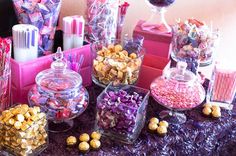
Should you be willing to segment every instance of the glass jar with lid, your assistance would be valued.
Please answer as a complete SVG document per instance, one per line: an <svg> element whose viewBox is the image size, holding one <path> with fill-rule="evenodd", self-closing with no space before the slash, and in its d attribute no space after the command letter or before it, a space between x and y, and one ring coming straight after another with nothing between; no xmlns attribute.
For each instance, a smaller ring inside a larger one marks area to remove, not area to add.
<svg viewBox="0 0 236 156"><path fill-rule="evenodd" d="M63 54L59 47L55 57L55 61L51 65L51 69L48 69L41 72L36 76L36 85L29 91L28 98L29 104L33 106L40 106L43 111L47 113L47 117L49 121L49 131L63 131L67 130L73 126L73 120L71 120L84 112L87 107L89 100L89 96L87 91L82 85L82 77L77 73L73 71L66 68L66 63L63 59ZM62 126L59 124L67 124Z"/></svg>
<svg viewBox="0 0 236 156"><path fill-rule="evenodd" d="M151 93L154 99L160 104L171 110L179 111L188 110L196 107L202 103L204 101L205 97L205 91L203 87L199 81L196 75L190 71L186 70L187 64L188 63L182 62L178 62L176 68L172 68L163 74L163 76L156 78L152 83L150 87L151 89ZM181 119L176 120L173 122L179 122L183 123L186 121L186 117L182 113L181 115ZM174 114L172 113L174 112L170 113L168 114Z"/></svg>

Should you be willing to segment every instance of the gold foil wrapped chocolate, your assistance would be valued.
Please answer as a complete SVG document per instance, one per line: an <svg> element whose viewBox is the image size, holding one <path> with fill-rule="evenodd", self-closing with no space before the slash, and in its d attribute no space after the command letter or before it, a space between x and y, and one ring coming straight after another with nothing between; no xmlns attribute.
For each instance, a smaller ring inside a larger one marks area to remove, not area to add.
<svg viewBox="0 0 236 156"><path fill-rule="evenodd" d="M41 112L39 107L34 107L30 108L28 105L24 104L22 105L18 105L13 108L11 108L8 110L3 111L0 117L0 146L3 150L11 153L15 155L26 156L24 155L36 154L47 146L48 135L47 134L47 123L46 114Z"/></svg>

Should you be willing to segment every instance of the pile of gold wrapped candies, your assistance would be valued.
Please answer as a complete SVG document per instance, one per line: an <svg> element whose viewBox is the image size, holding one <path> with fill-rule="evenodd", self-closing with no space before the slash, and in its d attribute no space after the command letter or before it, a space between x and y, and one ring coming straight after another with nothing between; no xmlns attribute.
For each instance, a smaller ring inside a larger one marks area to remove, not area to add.
<svg viewBox="0 0 236 156"><path fill-rule="evenodd" d="M115 45L109 45L108 47L104 47L99 51L97 51L97 57L94 59L93 64L93 71L94 75L93 75L98 81L104 85L106 85L111 82L114 81L114 83L119 84L119 83L126 84L133 84L137 81L142 61L142 58L138 56L135 52L129 54L126 50L123 50L123 47L119 44Z"/></svg>
<svg viewBox="0 0 236 156"><path fill-rule="evenodd" d="M101 145L100 138L101 138L101 134L98 132L92 132L90 136L86 133L84 133L79 136L79 140L80 142L78 146L78 148L81 153L85 153L89 152L90 149L95 150L99 149ZM66 140L67 146L72 147L74 147L77 143L77 138L74 136L69 136ZM90 139L91 136L91 141Z"/></svg>
<svg viewBox="0 0 236 156"><path fill-rule="evenodd" d="M205 116L211 116L215 118L220 118L221 116L221 109L218 105L206 104L205 103L203 110L202 111Z"/></svg>
<svg viewBox="0 0 236 156"><path fill-rule="evenodd" d="M154 132L158 134L159 136L163 136L167 134L168 130L169 124L166 120L165 122L164 120L159 122L159 119L155 117L151 118L149 121L148 128L150 132L154 133Z"/></svg>
<svg viewBox="0 0 236 156"><path fill-rule="evenodd" d="M26 104L21 104L23 105L18 105L13 108L11 108L8 110L3 111L0 117L0 147L6 150L15 155L20 155L22 156L31 154L35 154L34 152L42 148L46 148L48 139L47 130L47 123L46 114L42 112L41 112L39 107L30 107Z"/></svg>

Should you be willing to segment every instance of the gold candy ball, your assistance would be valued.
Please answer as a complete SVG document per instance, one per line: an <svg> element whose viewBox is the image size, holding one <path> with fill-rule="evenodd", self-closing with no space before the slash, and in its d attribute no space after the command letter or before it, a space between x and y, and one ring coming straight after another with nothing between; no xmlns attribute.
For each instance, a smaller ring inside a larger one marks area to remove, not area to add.
<svg viewBox="0 0 236 156"><path fill-rule="evenodd" d="M157 133L163 135L167 133L167 127L165 126L160 126L158 127L157 128Z"/></svg>
<svg viewBox="0 0 236 156"><path fill-rule="evenodd" d="M90 139L89 135L86 133L84 133L80 135L79 140L82 142L88 142Z"/></svg>
<svg viewBox="0 0 236 156"><path fill-rule="evenodd" d="M221 116L221 112L217 110L213 110L212 112L212 116L216 118L220 118Z"/></svg>
<svg viewBox="0 0 236 156"><path fill-rule="evenodd" d="M204 104L204 107L208 107L211 108L212 106L212 104L208 103Z"/></svg>
<svg viewBox="0 0 236 156"><path fill-rule="evenodd" d="M101 144L101 142L100 141L96 139L92 139L90 142L90 146L94 149L96 149L100 148Z"/></svg>
<svg viewBox="0 0 236 156"><path fill-rule="evenodd" d="M71 146L76 144L77 142L77 141L76 137L72 136L69 136L66 141L67 145Z"/></svg>
<svg viewBox="0 0 236 156"><path fill-rule="evenodd" d="M158 124L159 123L159 119L155 117L154 117L150 119L150 123L154 123Z"/></svg>
<svg viewBox="0 0 236 156"><path fill-rule="evenodd" d="M164 120L159 122L159 126L163 126L167 128L168 128L169 125L167 121Z"/></svg>
<svg viewBox="0 0 236 156"><path fill-rule="evenodd" d="M204 107L202 111L204 115L205 115L209 116L212 112L212 109L209 107Z"/></svg>
<svg viewBox="0 0 236 156"><path fill-rule="evenodd" d="M119 44L117 44L117 46L116 44L114 48L115 52L119 52L123 50L123 47Z"/></svg>
<svg viewBox="0 0 236 156"><path fill-rule="evenodd" d="M212 105L212 110L215 111L221 111L220 107L215 105L213 107Z"/></svg>
<svg viewBox="0 0 236 156"><path fill-rule="evenodd" d="M101 137L101 134L98 132L92 132L91 137L93 139L97 139L98 141Z"/></svg>
<svg viewBox="0 0 236 156"><path fill-rule="evenodd" d="M152 122L151 121L148 125L149 130L154 131L157 129L158 125L156 123Z"/></svg>
<svg viewBox="0 0 236 156"><path fill-rule="evenodd" d="M81 142L78 147L80 151L84 152L88 151L90 147L88 143L86 142Z"/></svg>

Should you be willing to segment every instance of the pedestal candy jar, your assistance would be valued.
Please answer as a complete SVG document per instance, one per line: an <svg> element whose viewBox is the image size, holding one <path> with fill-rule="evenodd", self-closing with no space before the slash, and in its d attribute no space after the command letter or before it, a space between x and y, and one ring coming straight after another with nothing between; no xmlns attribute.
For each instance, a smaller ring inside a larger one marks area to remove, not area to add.
<svg viewBox="0 0 236 156"><path fill-rule="evenodd" d="M203 87L198 80L196 75L195 75L191 72L187 70L186 71L187 64L184 62L178 62L177 64L177 68L171 68L169 71L165 72L163 76L159 77L153 81L150 87L153 98L160 104L173 111L174 110L179 111L188 110L196 107L202 103L205 98L205 91ZM173 112L169 112L170 115L175 115L175 116L177 120L174 120L175 123L184 123L186 120L186 116L183 115L185 114L181 114Z"/></svg>
<svg viewBox="0 0 236 156"><path fill-rule="evenodd" d="M51 65L51 69L48 69L41 72L36 76L36 83L37 85L33 87L30 91L28 95L29 104L33 106L40 106L43 111L47 113L47 116L49 120L49 130L54 131L65 131L73 126L73 121L72 119L76 117L82 113L87 108L88 102L89 96L88 98L88 93L82 85L82 80L81 76L77 73L71 70L66 69L66 62L63 61L63 54L59 48L58 51L55 55L55 61ZM59 124L67 124L62 126Z"/></svg>

